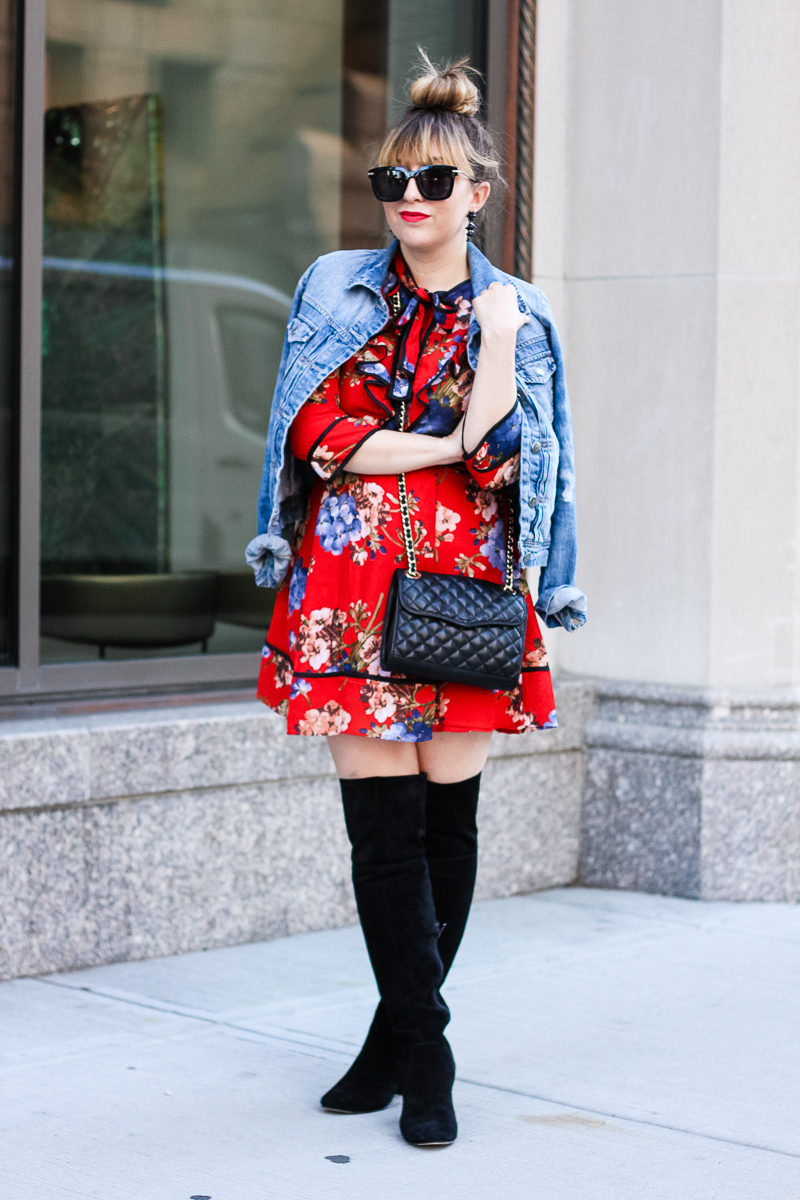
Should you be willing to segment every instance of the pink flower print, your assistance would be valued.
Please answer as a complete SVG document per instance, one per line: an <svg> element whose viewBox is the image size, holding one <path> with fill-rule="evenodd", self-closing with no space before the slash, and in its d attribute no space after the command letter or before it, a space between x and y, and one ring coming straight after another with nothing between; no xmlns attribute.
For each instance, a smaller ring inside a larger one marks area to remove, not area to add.
<svg viewBox="0 0 800 1200"><path fill-rule="evenodd" d="M324 479L328 479L331 475L335 473L336 467L337 452L329 447L325 444L321 444L316 447L311 461L311 465L317 475Z"/></svg>
<svg viewBox="0 0 800 1200"><path fill-rule="evenodd" d="M499 466L491 476L490 480L487 479L485 486L489 486L493 488L500 488L514 483L518 480L520 471L520 456L517 454Z"/></svg>
<svg viewBox="0 0 800 1200"><path fill-rule="evenodd" d="M471 300L461 295L457 302L457 321L468 324L469 323L472 307Z"/></svg>
<svg viewBox="0 0 800 1200"><path fill-rule="evenodd" d="M291 661L282 654L276 652L275 657L275 679L277 687L285 687L291 684L293 676Z"/></svg>
<svg viewBox="0 0 800 1200"><path fill-rule="evenodd" d="M304 735L323 735L344 733L350 723L351 717L336 701L329 701L320 709L310 709L298 722L296 726L297 732Z"/></svg>
<svg viewBox="0 0 800 1200"><path fill-rule="evenodd" d="M454 532L461 519L460 514L442 504L437 503L435 519L436 537L437 543L450 542L454 541Z"/></svg>
<svg viewBox="0 0 800 1200"><path fill-rule="evenodd" d="M524 665L528 667L539 667L546 666L548 662L547 650L542 639L536 638L534 648L526 652L524 659Z"/></svg>
<svg viewBox="0 0 800 1200"><path fill-rule="evenodd" d="M312 611L308 616L302 616L296 644L302 662L307 663L316 671L324 669L340 646L345 625L345 614L339 609L323 608Z"/></svg>
<svg viewBox="0 0 800 1200"><path fill-rule="evenodd" d="M379 536L380 528L386 525L390 514L390 509L385 497L385 490L379 485L373 482L367 482L360 478L350 487L350 493L355 502L357 516L362 526L362 536L369 538L375 538Z"/></svg>
<svg viewBox="0 0 800 1200"><path fill-rule="evenodd" d="M480 470L486 465L488 457L488 448L485 441L477 450L472 457L472 464L475 469Z"/></svg>
<svg viewBox="0 0 800 1200"><path fill-rule="evenodd" d="M360 657L363 662L368 674L375 676L390 674L383 670L380 664L380 655L381 639L379 633L371 633L360 646Z"/></svg>
<svg viewBox="0 0 800 1200"><path fill-rule="evenodd" d="M476 491L474 502L474 511L483 521L488 523L493 520L497 512L497 498L490 490L481 488Z"/></svg>
<svg viewBox="0 0 800 1200"><path fill-rule="evenodd" d="M396 714L398 697L395 689L391 685L370 682L364 685L361 690L361 698L366 704L365 712L369 715L374 715L378 723L382 724L391 719Z"/></svg>

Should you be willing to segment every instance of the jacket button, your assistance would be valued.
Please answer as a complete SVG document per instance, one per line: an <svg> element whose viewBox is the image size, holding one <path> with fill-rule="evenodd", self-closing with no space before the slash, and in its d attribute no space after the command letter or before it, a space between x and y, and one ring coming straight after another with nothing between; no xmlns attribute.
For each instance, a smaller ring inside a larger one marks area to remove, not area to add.
<svg viewBox="0 0 800 1200"><path fill-rule="evenodd" d="M530 507L533 508L536 506L536 499L533 495L532 497L530 497L528 502Z"/></svg>
<svg viewBox="0 0 800 1200"><path fill-rule="evenodd" d="M540 441L534 441L531 448L533 453L539 453L541 449Z"/></svg>

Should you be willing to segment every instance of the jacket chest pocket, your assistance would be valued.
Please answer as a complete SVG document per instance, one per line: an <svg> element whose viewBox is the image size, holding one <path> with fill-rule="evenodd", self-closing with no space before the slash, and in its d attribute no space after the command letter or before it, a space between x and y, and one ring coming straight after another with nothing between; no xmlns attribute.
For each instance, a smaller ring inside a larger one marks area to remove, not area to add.
<svg viewBox="0 0 800 1200"><path fill-rule="evenodd" d="M286 373L292 369L302 358L317 331L316 327L306 319L298 316L292 319L289 323L286 334L287 344L287 354L285 368Z"/></svg>
<svg viewBox="0 0 800 1200"><path fill-rule="evenodd" d="M556 364L554 357L545 339L545 345L536 352L517 360L517 377L521 401L534 411L543 433L552 431L554 411L554 376Z"/></svg>

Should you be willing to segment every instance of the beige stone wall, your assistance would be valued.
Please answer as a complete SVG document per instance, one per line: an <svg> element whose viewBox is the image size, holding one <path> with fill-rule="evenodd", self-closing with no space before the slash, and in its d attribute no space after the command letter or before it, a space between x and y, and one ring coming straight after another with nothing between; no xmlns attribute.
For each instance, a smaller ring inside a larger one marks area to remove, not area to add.
<svg viewBox="0 0 800 1200"><path fill-rule="evenodd" d="M590 622L578 635L551 638L554 656L569 670L613 678L732 687L789 685L798 682L798 399L800 140L799 9L776 0L758 7L741 0L632 4L627 0L540 0L538 7L535 235L535 279L550 294L564 334L575 425L580 547L578 581L590 598Z"/></svg>

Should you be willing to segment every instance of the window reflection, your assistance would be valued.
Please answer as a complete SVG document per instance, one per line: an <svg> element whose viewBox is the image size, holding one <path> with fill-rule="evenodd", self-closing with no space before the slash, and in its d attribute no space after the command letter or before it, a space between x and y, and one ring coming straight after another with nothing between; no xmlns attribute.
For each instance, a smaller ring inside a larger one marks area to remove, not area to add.
<svg viewBox="0 0 800 1200"><path fill-rule="evenodd" d="M381 245L385 230L364 175L411 62L421 27L434 56L474 51L477 15L486 5L446 0L432 9L416 0L227 0L210 8L184 0L161 6L126 1L98 7L92 0L49 0L45 139L42 490L42 658L49 661L259 649L271 599L243 566L243 548L251 537L269 406L292 291L301 273L317 255L341 247Z"/></svg>

